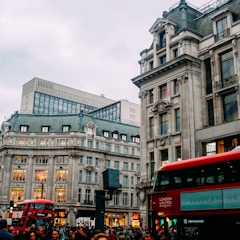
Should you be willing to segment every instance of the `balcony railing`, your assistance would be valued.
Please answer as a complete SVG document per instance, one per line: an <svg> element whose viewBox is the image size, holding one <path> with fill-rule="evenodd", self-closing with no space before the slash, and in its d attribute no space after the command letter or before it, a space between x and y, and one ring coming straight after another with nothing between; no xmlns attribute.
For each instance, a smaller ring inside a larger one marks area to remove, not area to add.
<svg viewBox="0 0 240 240"><path fill-rule="evenodd" d="M236 85L238 82L238 76L236 75L231 75L233 76L229 76L228 78L222 79L218 84L217 82L216 89L218 90L229 87Z"/></svg>

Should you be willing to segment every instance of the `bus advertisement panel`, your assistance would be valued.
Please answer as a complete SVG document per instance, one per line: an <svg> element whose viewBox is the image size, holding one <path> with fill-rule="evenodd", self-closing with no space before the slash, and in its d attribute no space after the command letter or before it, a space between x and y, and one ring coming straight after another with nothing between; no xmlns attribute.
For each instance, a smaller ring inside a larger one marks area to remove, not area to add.
<svg viewBox="0 0 240 240"><path fill-rule="evenodd" d="M240 150L234 151L175 162L167 164L161 167L155 175L154 190L150 196L149 207L151 212L153 225L153 230L159 233L175 235L175 239L182 239L186 238L202 240L211 239L222 239L227 238L231 239L240 238ZM220 229L228 229L224 233Z"/></svg>
<svg viewBox="0 0 240 240"><path fill-rule="evenodd" d="M54 202L50 200L44 199L34 199L30 200L26 200L17 203L12 212L12 229L15 236L17 235L20 230L24 230L31 227L33 224L37 227L42 226L46 230L48 230L52 228L54 223Z"/></svg>

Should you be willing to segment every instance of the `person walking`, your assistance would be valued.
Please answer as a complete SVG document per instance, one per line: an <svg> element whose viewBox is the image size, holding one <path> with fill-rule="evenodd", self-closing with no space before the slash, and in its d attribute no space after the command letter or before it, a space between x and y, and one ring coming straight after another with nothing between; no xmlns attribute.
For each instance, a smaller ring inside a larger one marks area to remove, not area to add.
<svg viewBox="0 0 240 240"><path fill-rule="evenodd" d="M14 236L9 232L8 233L7 227L8 227L6 219L0 219L0 240L14 240Z"/></svg>

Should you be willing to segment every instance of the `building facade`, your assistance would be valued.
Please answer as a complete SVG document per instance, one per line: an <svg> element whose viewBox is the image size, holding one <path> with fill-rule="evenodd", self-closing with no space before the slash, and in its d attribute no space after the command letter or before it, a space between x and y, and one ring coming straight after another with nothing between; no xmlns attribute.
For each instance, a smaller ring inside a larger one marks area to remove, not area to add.
<svg viewBox="0 0 240 240"><path fill-rule="evenodd" d="M40 96L38 104L37 101L39 94L43 94L43 91L32 92L29 90L28 94L32 96L33 105L29 103L30 114L16 112L7 121L2 123L1 129L0 152L0 215L6 218L10 200L17 201L34 198L44 198L55 201L56 215L55 224L63 225L67 223L74 226L79 225L94 226L96 207L96 190L103 190L103 178L102 173L107 169L117 169L121 172L119 177L120 188L113 192L112 201L106 201L105 224L112 227L135 225L139 226L140 222L139 213L139 191L134 186L140 182L140 131L139 126L132 125L113 120L108 117L109 111L103 116L96 116L96 109L103 110L94 105L96 99L93 98L93 105L89 102L87 106L95 107L94 114L88 113L82 109L77 113L62 113L46 114L35 113L31 111L44 103L47 108L46 97ZM55 99L58 103L58 110L63 108L60 102L69 101L68 97L59 99L56 92L52 96L48 92L48 99ZM83 96L90 100L91 94ZM119 101L114 104L119 108ZM26 96L24 91L23 97L26 101ZM77 102L84 106L85 102Z"/></svg>
<svg viewBox="0 0 240 240"><path fill-rule="evenodd" d="M107 98L102 95L100 96L65 86L52 82L38 78L34 78L23 85L21 103L20 113L42 115L57 115L76 114L80 112L89 113L96 117L128 124L140 126L140 105L135 103L130 102L127 100L121 100L117 101Z"/></svg>
<svg viewBox="0 0 240 240"><path fill-rule="evenodd" d="M139 75L131 80L140 90L139 96L141 100L141 181L139 187L143 193L148 193L152 187L154 171L164 164L175 161L228 151L239 145L240 139L240 94L239 90L240 78L240 61L239 57L240 43L240 0L224 0L212 1L200 8L195 7L185 1L181 0L178 4L163 13L162 18L158 18L150 29L153 39L151 46L141 52L141 58L139 62L141 71ZM149 201L145 201L140 207L141 214L146 224L150 218Z"/></svg>

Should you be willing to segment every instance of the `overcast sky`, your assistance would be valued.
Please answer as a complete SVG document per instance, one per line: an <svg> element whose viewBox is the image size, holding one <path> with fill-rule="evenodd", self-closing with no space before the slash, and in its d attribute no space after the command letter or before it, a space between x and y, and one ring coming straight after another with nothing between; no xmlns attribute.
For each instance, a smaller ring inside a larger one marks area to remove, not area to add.
<svg viewBox="0 0 240 240"><path fill-rule="evenodd" d="M98 95L102 94L106 97L117 100L126 99L132 102L139 103L138 94L138 89L130 80L140 74L138 61L142 50L150 47L152 40L149 30L157 18L161 18L163 11L167 11L179 1L175 0L71 0L0 0L0 103L0 123L20 109L22 85L35 77L40 78ZM210 1L189 0L188 2L197 8Z"/></svg>

